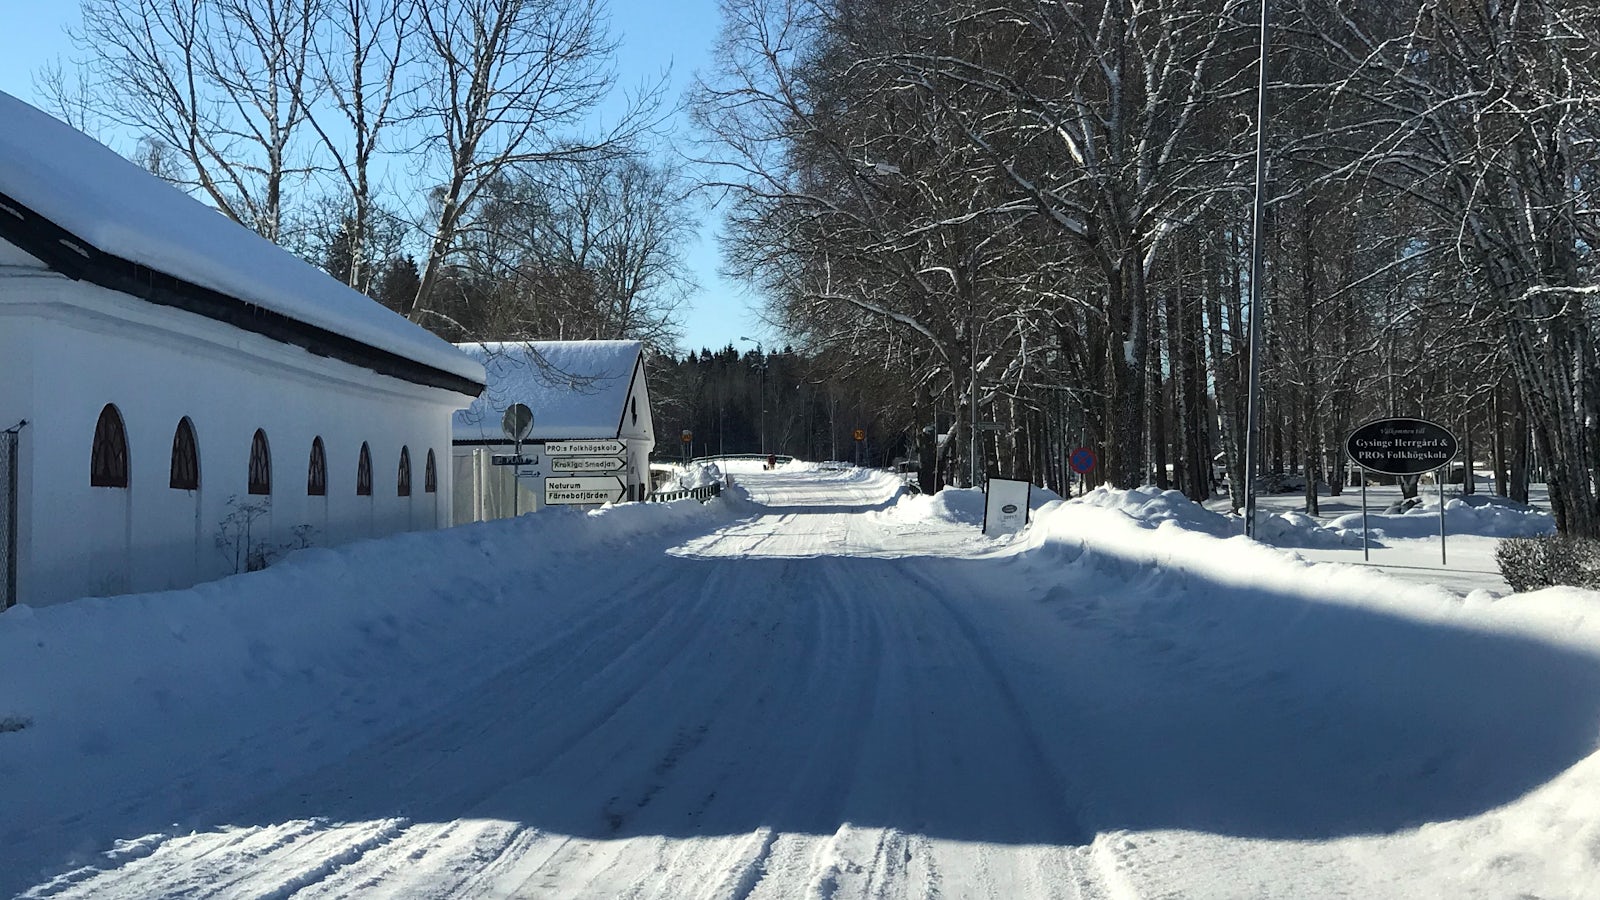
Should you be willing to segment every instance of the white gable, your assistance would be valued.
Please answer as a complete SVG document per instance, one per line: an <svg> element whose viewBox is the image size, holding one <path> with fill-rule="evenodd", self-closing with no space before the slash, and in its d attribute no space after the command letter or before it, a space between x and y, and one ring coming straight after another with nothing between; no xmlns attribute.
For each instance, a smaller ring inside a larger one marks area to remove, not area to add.
<svg viewBox="0 0 1600 900"><path fill-rule="evenodd" d="M480 382L482 370L449 344L152 175L82 133L4 92L0 96L0 191L99 250L448 373Z"/></svg>
<svg viewBox="0 0 1600 900"><path fill-rule="evenodd" d="M641 360L642 344L636 341L537 341L533 342L474 343L457 345L461 350L483 364L488 378L486 391L467 408L454 414L454 440L503 442L502 418L506 409L516 403L526 404L534 413L533 441L618 437L630 402L630 388L636 396L642 393L642 383L635 388L635 377L643 379ZM647 421L648 410L641 410L641 421Z"/></svg>

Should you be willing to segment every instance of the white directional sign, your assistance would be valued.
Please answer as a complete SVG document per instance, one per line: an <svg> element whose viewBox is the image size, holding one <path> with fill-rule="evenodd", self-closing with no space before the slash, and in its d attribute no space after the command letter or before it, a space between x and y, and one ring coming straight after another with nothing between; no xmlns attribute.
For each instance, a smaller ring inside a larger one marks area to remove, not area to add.
<svg viewBox="0 0 1600 900"><path fill-rule="evenodd" d="M550 458L550 471L561 473L576 473L597 474L622 472L626 467L626 458L615 456L567 456Z"/></svg>
<svg viewBox="0 0 1600 900"><path fill-rule="evenodd" d="M626 486L621 478L614 476L583 476L559 477L551 475L545 478L545 503L549 505L598 504L616 502L626 494Z"/></svg>
<svg viewBox="0 0 1600 900"><path fill-rule="evenodd" d="M624 453L625 447L622 441L614 439L599 439L597 440L580 440L552 441L544 443L544 451L547 456L614 456Z"/></svg>

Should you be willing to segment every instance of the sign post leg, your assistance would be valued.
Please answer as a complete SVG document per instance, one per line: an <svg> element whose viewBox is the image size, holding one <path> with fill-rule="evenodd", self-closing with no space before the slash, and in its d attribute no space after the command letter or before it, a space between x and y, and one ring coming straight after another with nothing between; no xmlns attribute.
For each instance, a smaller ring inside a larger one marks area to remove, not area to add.
<svg viewBox="0 0 1600 900"><path fill-rule="evenodd" d="M1435 475L1438 482L1440 513L1441 559L1442 566L1447 564L1446 549L1445 501L1444 492L1444 478Z"/></svg>
<svg viewBox="0 0 1600 900"><path fill-rule="evenodd" d="M1368 516L1367 483L1364 467L1360 472L1362 487L1362 511L1363 533L1363 551L1364 561L1370 562L1368 535Z"/></svg>

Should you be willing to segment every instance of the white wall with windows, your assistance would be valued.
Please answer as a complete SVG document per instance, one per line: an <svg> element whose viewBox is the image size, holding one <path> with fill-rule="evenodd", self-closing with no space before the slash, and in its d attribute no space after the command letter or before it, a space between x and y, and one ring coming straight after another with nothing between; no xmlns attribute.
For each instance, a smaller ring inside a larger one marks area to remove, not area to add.
<svg viewBox="0 0 1600 900"><path fill-rule="evenodd" d="M387 376L218 322L56 274L0 240L0 430L27 420L19 432L17 597L35 606L85 596L182 587L233 572L302 544L330 545L407 530L447 526L450 522L451 414L468 400L455 392Z"/></svg>

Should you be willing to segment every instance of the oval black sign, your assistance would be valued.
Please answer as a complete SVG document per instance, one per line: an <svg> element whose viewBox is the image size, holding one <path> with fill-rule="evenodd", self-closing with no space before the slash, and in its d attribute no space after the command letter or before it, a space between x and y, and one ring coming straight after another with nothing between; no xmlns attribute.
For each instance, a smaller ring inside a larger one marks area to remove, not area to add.
<svg viewBox="0 0 1600 900"><path fill-rule="evenodd" d="M1377 420L1364 424L1351 433L1346 444L1347 455L1358 465L1370 471L1393 475L1416 475L1431 471L1447 464L1457 455L1457 441L1455 436L1443 427L1429 421L1415 418L1398 417Z"/></svg>
<svg viewBox="0 0 1600 900"><path fill-rule="evenodd" d="M1005 504L1002 508L1002 512L1006 514L1014 514L1019 508L1014 504Z"/></svg>

